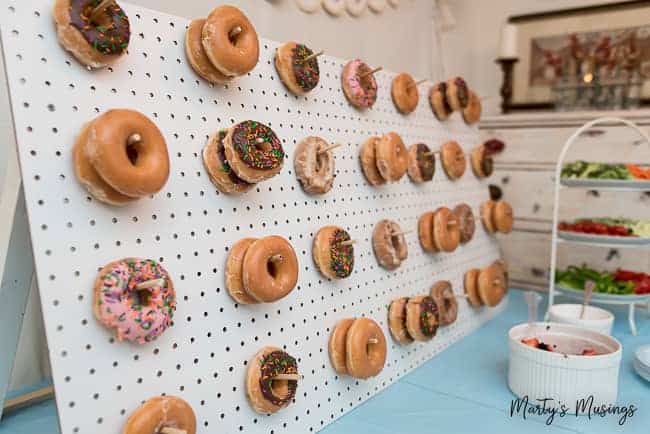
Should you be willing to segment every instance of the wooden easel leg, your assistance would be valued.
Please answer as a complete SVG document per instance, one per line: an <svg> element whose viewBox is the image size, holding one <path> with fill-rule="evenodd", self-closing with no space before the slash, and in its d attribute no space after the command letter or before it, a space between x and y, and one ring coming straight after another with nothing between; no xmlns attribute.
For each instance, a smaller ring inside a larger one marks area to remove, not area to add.
<svg viewBox="0 0 650 434"><path fill-rule="evenodd" d="M0 249L6 249L4 266L0 271L2 277L0 289L0 418L2 413L16 354L17 346L29 294L34 267L23 192L20 186L15 204L9 240Z"/></svg>

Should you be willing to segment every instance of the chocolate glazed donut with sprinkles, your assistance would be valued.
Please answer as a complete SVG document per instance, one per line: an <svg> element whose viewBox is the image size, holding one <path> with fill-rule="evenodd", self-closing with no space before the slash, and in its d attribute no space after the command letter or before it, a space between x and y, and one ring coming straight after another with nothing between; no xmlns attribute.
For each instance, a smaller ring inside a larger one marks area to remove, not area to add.
<svg viewBox="0 0 650 434"><path fill-rule="evenodd" d="M59 41L63 47L72 53L74 57L88 67L97 68L107 66L127 51L131 33L129 20L123 9L114 1L108 0L56 0L54 10L54 18L57 28L57 34Z"/></svg>
<svg viewBox="0 0 650 434"><path fill-rule="evenodd" d="M285 154L280 140L271 128L257 121L247 120L233 126L228 132L224 140L225 155L230 167L238 177L249 183L256 183L271 178L280 172L283 165Z"/></svg>
<svg viewBox="0 0 650 434"><path fill-rule="evenodd" d="M248 368L246 382L248 398L254 410L260 413L274 413L289 405L295 399L299 378L298 367L296 359L280 348L272 347L265 347L256 354L248 364Z"/></svg>
<svg viewBox="0 0 650 434"><path fill-rule="evenodd" d="M126 340L137 343L142 344L152 341L162 334L172 323L173 314L176 308L176 295L172 281L166 270L154 260L133 258L128 258L112 262L101 269L95 282L94 291L93 312L97 319L108 328L113 329L118 340Z"/></svg>
<svg viewBox="0 0 650 434"><path fill-rule="evenodd" d="M275 59L275 66L281 80L288 89L296 95L301 96L311 91L318 85L320 76L319 66L317 56L323 52L314 54L314 52L304 44L293 42L288 42L277 48Z"/></svg>
<svg viewBox="0 0 650 434"><path fill-rule="evenodd" d="M354 252L353 243L354 243L347 231L337 226L325 226L318 231L314 239L312 250L313 259L320 272L326 277L332 279L342 279L350 276L353 270L354 264Z"/></svg>
<svg viewBox="0 0 650 434"><path fill-rule="evenodd" d="M431 296L416 296L408 300L406 310L406 327L409 335L416 341L427 341L433 338L436 333L440 322L438 308Z"/></svg>

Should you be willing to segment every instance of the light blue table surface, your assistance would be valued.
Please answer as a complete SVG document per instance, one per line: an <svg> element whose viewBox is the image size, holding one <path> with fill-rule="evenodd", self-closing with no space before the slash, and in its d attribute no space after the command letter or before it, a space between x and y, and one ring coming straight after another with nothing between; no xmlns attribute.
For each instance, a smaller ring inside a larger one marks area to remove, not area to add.
<svg viewBox="0 0 650 434"><path fill-rule="evenodd" d="M637 409L622 426L618 425L619 416L592 417L569 415L562 418L556 417L551 425L545 425L546 416L529 416L524 420L521 415L510 417L510 404L513 397L507 386L507 372L508 350L506 333L512 326L525 321L527 313L521 291L510 291L508 310L473 334L454 345L376 396L322 430L323 434L342 434L371 433L375 434L476 433L565 433L569 432L594 434L618 432L650 434L650 384L637 375L632 368L633 352L639 345L650 342L650 319L644 311L637 312L639 334L635 338L629 334L626 310L614 310L616 317L614 336L622 342L624 350L619 382L619 405L634 405ZM0 424L0 434L59 434L54 402L50 400L5 416Z"/></svg>

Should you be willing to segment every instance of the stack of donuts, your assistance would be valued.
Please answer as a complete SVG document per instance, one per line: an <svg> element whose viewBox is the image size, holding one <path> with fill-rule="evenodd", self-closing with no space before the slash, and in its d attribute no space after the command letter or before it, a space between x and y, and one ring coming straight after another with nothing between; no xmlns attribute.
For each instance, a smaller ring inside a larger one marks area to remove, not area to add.
<svg viewBox="0 0 650 434"><path fill-rule="evenodd" d="M257 64L259 57L259 40L255 29L243 12L234 6L222 5L213 9L206 19L196 19L190 22L186 32L185 45L186 56L190 64L196 73L210 83L219 84L227 83L234 78L245 74L252 70Z"/></svg>
<svg viewBox="0 0 650 434"><path fill-rule="evenodd" d="M412 297L403 297L393 300L388 307L388 322L390 331L395 341L401 345L409 344L415 341L429 341L435 336L440 325L449 325L456 321L458 310L458 305L450 281L438 281L432 287L429 294Z"/></svg>
<svg viewBox="0 0 650 434"><path fill-rule="evenodd" d="M362 317L360 318L348 318L340 320L335 326L330 336L328 347L330 360L333 368L339 375L349 375L356 378L365 379L378 375L384 367L387 351L386 340L380 327L373 319Z"/></svg>
<svg viewBox="0 0 650 434"><path fill-rule="evenodd" d="M502 200L498 201L489 200L481 204L480 211L481 220L486 231L491 234L496 232L500 232L506 234L512 231L514 219L512 206L507 202Z"/></svg>
<svg viewBox="0 0 650 434"><path fill-rule="evenodd" d="M443 121L449 118L454 111L460 112L464 120L468 124L473 124L479 121L482 109L480 99L476 93L469 89L468 85L462 77L453 77L445 82L441 82L431 87L429 93L429 100L432 111L438 120Z"/></svg>
<svg viewBox="0 0 650 434"><path fill-rule="evenodd" d="M466 272L464 276L464 290L470 305L477 308L483 306L493 307L499 304L507 292L508 288L508 277L507 264L502 260L497 260L489 266L482 269L471 269Z"/></svg>
<svg viewBox="0 0 650 434"><path fill-rule="evenodd" d="M360 152L360 160L363 172L366 178L370 184L375 186L384 184L387 182L394 182L399 181L408 169L408 160L409 154L399 134L394 132L390 132L380 137L374 136L367 139L362 146Z"/></svg>
<svg viewBox="0 0 650 434"><path fill-rule="evenodd" d="M203 150L203 161L210 179L220 192L227 194L239 194L250 190L255 184L277 175L282 169L285 156L281 141L270 127L256 121L247 120L236 124L228 129L220 130L209 138L208 142Z"/></svg>
<svg viewBox="0 0 650 434"><path fill-rule="evenodd" d="M425 212L419 217L418 224L418 233L421 246L427 252L433 253L442 252L452 252L457 248L461 241L461 233L464 233L463 238L468 241L472 237L474 228L473 221L469 221L465 218L461 220L451 209L443 206L438 208L432 212ZM466 226L461 227L461 223Z"/></svg>
<svg viewBox="0 0 650 434"><path fill-rule="evenodd" d="M140 198L154 194L163 188L169 176L170 164L166 142L161 132L151 120L137 111L122 109L113 109L106 112L84 125L73 147L73 158L76 177L94 198L107 204L119 206L126 205Z"/></svg>
<svg viewBox="0 0 650 434"><path fill-rule="evenodd" d="M274 302L288 295L294 288L298 279L298 261L294 250L290 243L282 237L273 235L262 238L244 238L236 242L231 248L226 262L225 277L226 287L230 295L238 304L253 304Z"/></svg>

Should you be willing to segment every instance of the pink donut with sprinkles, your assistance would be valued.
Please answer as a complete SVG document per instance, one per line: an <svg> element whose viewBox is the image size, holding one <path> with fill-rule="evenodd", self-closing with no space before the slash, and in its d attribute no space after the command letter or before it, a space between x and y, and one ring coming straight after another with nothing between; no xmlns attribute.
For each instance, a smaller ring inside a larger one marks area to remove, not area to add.
<svg viewBox="0 0 650 434"><path fill-rule="evenodd" d="M343 69L341 78L343 91L350 104L361 109L372 107L377 98L377 83L373 75L368 73L371 71L371 68L359 59L355 59L348 62Z"/></svg>
<svg viewBox="0 0 650 434"><path fill-rule="evenodd" d="M93 311L96 318L108 328L113 329L118 340L126 340L140 344L144 344L157 338L171 325L173 314L176 308L176 295L172 281L166 270L154 260L134 258L126 258L110 263L101 269L95 282L94 289Z"/></svg>

